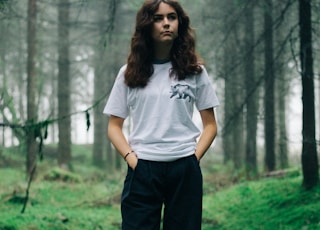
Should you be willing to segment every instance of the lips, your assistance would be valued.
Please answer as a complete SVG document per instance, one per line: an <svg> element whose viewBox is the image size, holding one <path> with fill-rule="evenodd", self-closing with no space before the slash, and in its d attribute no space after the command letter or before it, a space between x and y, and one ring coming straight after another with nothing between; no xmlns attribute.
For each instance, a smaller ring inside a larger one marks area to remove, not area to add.
<svg viewBox="0 0 320 230"><path fill-rule="evenodd" d="M161 34L165 35L172 35L172 32L170 31L166 31Z"/></svg>

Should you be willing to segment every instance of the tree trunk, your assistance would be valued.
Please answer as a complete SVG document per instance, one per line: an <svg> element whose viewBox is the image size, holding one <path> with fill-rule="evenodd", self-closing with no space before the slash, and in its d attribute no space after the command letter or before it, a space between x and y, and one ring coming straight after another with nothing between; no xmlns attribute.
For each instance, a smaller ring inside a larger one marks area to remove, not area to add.
<svg viewBox="0 0 320 230"><path fill-rule="evenodd" d="M94 102L98 101L105 93L106 87L106 60L105 56L106 50L106 46L103 44L106 44L106 28L108 25L108 17L105 11L107 8L107 2L98 3L97 9L97 19L99 34L99 41L98 45L95 49L94 74ZM104 105L98 104L94 109L94 134L93 151L92 160L94 165L101 167L104 165L103 158L105 147L103 143L106 138L106 127L105 116L101 113Z"/></svg>
<svg viewBox="0 0 320 230"><path fill-rule="evenodd" d="M107 118L101 113L104 105L100 104L94 108L94 134L93 153L92 160L94 165L100 167L104 166L103 155L104 157L105 147L104 142L106 138L106 132L107 128L106 123ZM101 95L105 94L106 85L105 74L105 58L103 58L104 48L100 47L96 54L97 55L97 59L95 63L94 78L94 100L95 102L101 98Z"/></svg>
<svg viewBox="0 0 320 230"><path fill-rule="evenodd" d="M113 37L115 19L115 15L117 7L117 2L113 0L108 3L103 1L99 7L99 12L98 19L100 35L100 40L99 47L97 47L96 52L94 83L94 102L98 101L101 97L103 95L111 88L114 81L109 79L113 79L106 73L112 73L111 68L114 61L114 57L112 51L111 53L112 47L108 45ZM104 166L103 161L103 157L107 151L106 158L107 156L107 167L111 172L113 169L113 153L110 142L106 135L107 126L108 118L100 112L103 110L104 104L98 104L101 105L94 108L94 133L93 156L93 163L98 166ZM107 8L108 10L108 14L104 13ZM104 60L110 60L107 62ZM106 79L107 74L108 78ZM106 145L104 144L106 141Z"/></svg>
<svg viewBox="0 0 320 230"><path fill-rule="evenodd" d="M288 141L287 135L286 114L286 92L287 94L285 79L284 75L285 76L283 71L279 71L278 92L278 118L279 136L278 140L279 154L279 160L280 168L283 169L288 168L289 165L288 154L287 140Z"/></svg>
<svg viewBox="0 0 320 230"><path fill-rule="evenodd" d="M278 79L277 82L277 109L278 113L277 114L277 118L278 135L277 142L279 154L278 158L279 160L279 165L281 169L284 169L289 167L288 151L288 143L287 145L288 140L287 135L286 112L286 96L288 92L286 83L284 67L285 63L281 62L282 63L278 63L277 68L276 66ZM278 32L279 36L281 36L281 31ZM280 58L280 60L285 60L282 58Z"/></svg>
<svg viewBox="0 0 320 230"><path fill-rule="evenodd" d="M319 169L318 160L315 137L315 115L314 92L314 77L313 68L312 45L312 35L311 12L311 0L299 0L299 14L300 36L300 56L301 66L302 88L303 117L302 134L303 134L302 159L303 183L304 187L308 189L313 187L319 183Z"/></svg>
<svg viewBox="0 0 320 230"><path fill-rule="evenodd" d="M58 156L58 165L63 168L70 169L71 157L71 137L70 98L70 74L69 51L69 0L60 0L58 10L58 34L59 38L58 45L58 97L58 114L59 118L58 127L59 133Z"/></svg>
<svg viewBox="0 0 320 230"><path fill-rule="evenodd" d="M228 77L230 82L231 98L232 103L231 104L232 108L231 109L231 132L233 147L231 154L233 164L236 171L242 169L245 156L244 151L245 147L244 142L244 115L243 110L244 92L243 69L239 62L241 56L242 50L241 44L243 41L241 35L240 37L241 32L239 27L233 25L232 33L230 33L229 41L231 45L231 49L226 55L232 56L230 59L229 72ZM238 9L238 3L232 1L232 9ZM234 17L232 20L231 24L235 24ZM230 101L227 102L230 103Z"/></svg>
<svg viewBox="0 0 320 230"><path fill-rule="evenodd" d="M225 71L224 74L224 98L227 103L224 104L224 127L222 135L223 137L223 141L224 163L227 163L232 160L233 144L232 135L232 125L228 123L231 118L232 113L232 109L231 111L232 105L231 86L231 80L229 76L228 75L227 71ZM224 58L224 66L226 66L222 69L227 70L226 58ZM224 51L224 56L227 56L227 51Z"/></svg>
<svg viewBox="0 0 320 230"><path fill-rule="evenodd" d="M277 125L278 129L277 136L277 145L279 165L281 169L289 168L288 149L287 127L286 110L287 112L286 105L286 101L288 93L288 85L286 77L287 76L286 72L287 68L286 69L287 64L286 55L289 51L285 48L280 52L275 64L276 80L276 92L277 98L276 102L277 108ZM278 35L275 38L277 44L282 44L285 39L286 33L286 27L288 27L288 23L282 22L278 29L274 32ZM282 9L284 8L287 3L283 2L284 3L279 4L277 9L277 15L281 14Z"/></svg>
<svg viewBox="0 0 320 230"><path fill-rule="evenodd" d="M275 112L274 87L275 83L274 68L273 45L273 20L272 16L273 8L272 0L265 0L264 24L265 48L265 92L264 101L265 123L264 127L265 131L265 163L266 171L271 171L275 170Z"/></svg>
<svg viewBox="0 0 320 230"><path fill-rule="evenodd" d="M247 6L245 17L245 55L246 53L245 62L245 70L246 92L247 103L246 124L246 155L245 159L246 165L246 173L248 178L255 177L257 174L257 145L256 141L257 131L257 123L258 105L257 86L255 74L255 67L254 48L253 46L255 37L254 30L254 3L250 1Z"/></svg>
<svg viewBox="0 0 320 230"><path fill-rule="evenodd" d="M234 148L232 152L232 157L234 166L236 170L241 170L243 166L245 156L244 151L245 146L244 145L244 115L242 105L244 99L243 94L244 85L243 84L243 79L240 78L243 76L241 70L237 69L237 74L232 74L233 82L233 99L234 103L233 112L233 117L232 136L232 140L234 144Z"/></svg>
<svg viewBox="0 0 320 230"><path fill-rule="evenodd" d="M36 98L37 79L36 72L36 65L35 61L36 53L36 29L37 7L36 8L37 0L28 0L28 23L27 30L28 28L27 40L28 52L27 63L27 124L30 126L27 130L27 152L26 167L26 171L29 177L35 166L37 153L36 133L36 129L35 125L37 121Z"/></svg>
<svg viewBox="0 0 320 230"><path fill-rule="evenodd" d="M0 66L1 70L0 75L2 75L3 76L2 81L2 86L0 86L0 106L2 121L4 121L4 116L5 118L4 111L5 104L4 101L4 91L7 87L6 65L6 61L5 57L6 53L6 37L4 36L0 36L0 51L1 49L0 56ZM5 139L5 128L4 126L0 132L2 133L2 137L0 141L2 142L0 146L0 161L2 158L2 154L3 148L6 144ZM1 22L0 25L0 31L3 31L4 34L6 34L5 28Z"/></svg>
<svg viewBox="0 0 320 230"><path fill-rule="evenodd" d="M224 81L224 98L227 103L224 103L224 127L222 135L223 137L224 164L234 160L234 154L235 146L233 138L234 119L233 117L235 105L235 101L233 99L234 83L232 75L233 73L233 66L235 62L235 55L234 53L236 49L232 38L230 38L230 26L233 24L227 14L224 20L224 28L223 33L226 38L223 49L223 56L222 73ZM227 12L233 12L234 9L232 1L228 0L229 1L225 1L226 9Z"/></svg>
<svg viewBox="0 0 320 230"><path fill-rule="evenodd" d="M7 84L6 63L6 59L5 57L7 52L6 47L7 46L6 41L7 41L6 36L2 36L0 36L0 51L1 49L0 56L0 77L1 75L3 76L1 80L2 80L0 88L0 109L1 113L2 121L5 121L5 118L4 109L6 105L5 104L5 91L7 91ZM2 147L3 145L3 148L6 144L5 133L5 128L3 127L2 131L1 131L3 135L2 135L2 146L1 146L0 147L0 152L2 149ZM6 28L0 21L0 31L5 35L6 33L7 34ZM0 160L1 158L1 153L0 154Z"/></svg>

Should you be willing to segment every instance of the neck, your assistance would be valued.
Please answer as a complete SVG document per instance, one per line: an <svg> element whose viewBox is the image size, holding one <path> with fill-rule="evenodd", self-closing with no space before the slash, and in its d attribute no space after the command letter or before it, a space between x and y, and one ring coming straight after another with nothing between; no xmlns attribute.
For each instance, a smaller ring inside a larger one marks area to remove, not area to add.
<svg viewBox="0 0 320 230"><path fill-rule="evenodd" d="M167 44L158 44L154 46L154 59L157 60L169 60L170 58L170 53L172 45L170 42L170 44L166 43Z"/></svg>
<svg viewBox="0 0 320 230"><path fill-rule="evenodd" d="M154 59L153 62L153 64L164 64L170 62L170 60L168 59Z"/></svg>

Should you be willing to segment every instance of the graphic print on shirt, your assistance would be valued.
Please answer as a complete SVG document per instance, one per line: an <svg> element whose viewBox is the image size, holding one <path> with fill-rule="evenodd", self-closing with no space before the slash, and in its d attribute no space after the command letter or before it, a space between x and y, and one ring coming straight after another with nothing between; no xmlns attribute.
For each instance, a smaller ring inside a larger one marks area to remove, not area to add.
<svg viewBox="0 0 320 230"><path fill-rule="evenodd" d="M179 83L171 87L171 94L170 98L172 98L174 97L178 99L188 99L189 103L190 102L192 98L193 99L195 98L191 90L190 86L186 84L181 84Z"/></svg>

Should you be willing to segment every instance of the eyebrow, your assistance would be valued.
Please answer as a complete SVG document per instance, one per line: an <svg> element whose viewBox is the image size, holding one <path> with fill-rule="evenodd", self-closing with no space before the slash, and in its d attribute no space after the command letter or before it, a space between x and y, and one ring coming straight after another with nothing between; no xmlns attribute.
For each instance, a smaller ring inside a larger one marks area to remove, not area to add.
<svg viewBox="0 0 320 230"><path fill-rule="evenodd" d="M177 17L177 13L175 12L170 12L172 13L168 13L167 16L169 16L176 15ZM164 14L154 14L154 16L164 16Z"/></svg>

